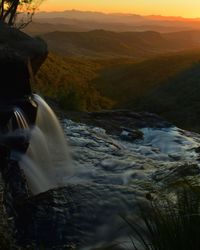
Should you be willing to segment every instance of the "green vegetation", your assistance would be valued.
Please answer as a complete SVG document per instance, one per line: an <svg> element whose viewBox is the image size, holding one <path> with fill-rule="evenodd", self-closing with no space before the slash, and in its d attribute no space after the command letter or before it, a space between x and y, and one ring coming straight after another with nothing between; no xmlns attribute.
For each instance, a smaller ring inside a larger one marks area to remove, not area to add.
<svg viewBox="0 0 200 250"><path fill-rule="evenodd" d="M9 237L10 236L8 236L3 232L1 232L0 235L0 249L9 250L11 249L11 242L10 244L11 240Z"/></svg>
<svg viewBox="0 0 200 250"><path fill-rule="evenodd" d="M40 4L41 4L42 0L0 0L0 21L1 21L8 24L8 25L13 26L15 25L19 27L19 28L23 28L24 27L32 21L32 18L36 10Z"/></svg>
<svg viewBox="0 0 200 250"><path fill-rule="evenodd" d="M132 231L132 235L133 249L137 250L139 249L138 244L144 250L175 250L179 249L184 250L200 250L200 240L199 236L200 232L200 186L192 186L187 184L182 187L176 188L176 189L171 198L165 196L159 197L154 200L150 200L150 209L140 207L140 224L136 224L135 220L125 219Z"/></svg>
<svg viewBox="0 0 200 250"><path fill-rule="evenodd" d="M76 58L63 58L54 54L50 53L46 61L38 73L36 77L37 83L33 87L35 91L39 92L43 95L55 99L59 103L61 107L67 110L89 111L93 110L108 109L113 106L113 102L107 98L101 96L99 92L95 89L91 82L96 76L96 71L100 68L100 64L99 64L94 61L88 61Z"/></svg>
<svg viewBox="0 0 200 250"><path fill-rule="evenodd" d="M96 87L102 94L104 96L108 97L116 103L115 108L126 108L137 111L147 111L156 113L162 116L181 127L198 131L200 131L199 121L200 115L200 106L199 102L200 84L200 51L192 51L190 52L184 52L177 54L162 56L150 60L146 60L142 62L119 65L113 65L101 70L98 77L93 82Z"/></svg>
<svg viewBox="0 0 200 250"><path fill-rule="evenodd" d="M64 57L51 53L42 67L36 78L38 83L32 87L43 95L55 99L65 110L88 111L94 111L103 109L118 108L126 108L137 111L148 111L156 113L179 126L188 129L196 131L200 131L198 119L200 116L200 105L199 101L200 85L200 50L195 50L160 56L155 58L138 62L131 58L93 59L77 57Z"/></svg>
<svg viewBox="0 0 200 250"><path fill-rule="evenodd" d="M155 88L162 85L170 79L170 80L178 74L180 74L189 68L196 62L200 61L200 51L197 53L192 52L191 54L175 54L157 57L153 59L140 62L136 63L132 63L120 65L112 65L109 67L103 68L99 74L99 77L95 79L94 84L103 94L116 101L118 107L130 107L139 99L143 97L149 93Z"/></svg>
<svg viewBox="0 0 200 250"><path fill-rule="evenodd" d="M199 100L200 96L200 63L196 62L190 68L176 75L172 78L168 80L158 87L154 89L144 98L139 101L137 105L137 110L146 110L157 113L169 120L173 121L175 123L179 126L187 129L196 131L200 132L199 120L200 118L200 104Z"/></svg>

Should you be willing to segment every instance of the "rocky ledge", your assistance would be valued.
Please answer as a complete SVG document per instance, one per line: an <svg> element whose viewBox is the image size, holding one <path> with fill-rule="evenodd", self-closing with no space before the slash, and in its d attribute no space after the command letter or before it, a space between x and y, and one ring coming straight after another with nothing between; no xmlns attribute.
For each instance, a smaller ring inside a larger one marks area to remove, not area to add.
<svg viewBox="0 0 200 250"><path fill-rule="evenodd" d="M148 113L138 114L126 111L86 113L77 116L81 120L85 119L86 124L70 120L62 113L61 121L70 149L73 160L71 165L73 172L68 176L59 176L65 180L65 186L55 188L35 196L31 196L22 190L22 198L19 199L19 192L13 194L13 206L10 212L14 219L17 233L18 244L22 246L32 245L46 249L85 249L93 249L97 245L113 241L122 242L127 241L128 229L120 215L136 215L138 202L146 203L148 194L167 189L173 183L182 179L199 178L200 171L199 164L200 135L182 130L163 120L158 116ZM20 190L19 186L26 188L23 181L17 184L18 178L13 185L9 185L11 194L13 189ZM128 134L133 132L140 135L131 140ZM13 178L7 178L8 183Z"/></svg>

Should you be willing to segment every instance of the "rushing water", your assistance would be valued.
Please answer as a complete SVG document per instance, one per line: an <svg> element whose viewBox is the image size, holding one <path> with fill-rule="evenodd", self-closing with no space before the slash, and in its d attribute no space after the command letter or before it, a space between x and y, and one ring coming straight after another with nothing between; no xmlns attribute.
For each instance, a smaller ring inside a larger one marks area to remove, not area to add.
<svg viewBox="0 0 200 250"><path fill-rule="evenodd" d="M197 152L200 145L200 136L196 134L181 130L175 127L165 128L145 128L140 130L143 132L143 140L129 141L121 140L120 136L116 137L110 135L103 129L90 126L78 123L65 119L62 124L71 149L76 171L74 175L70 175L66 187L54 189L42 194L35 199L32 197L30 202L31 220L30 224L33 232L27 231L28 240L31 236L36 241L48 246L55 246L55 249L66 249L60 247L70 242L74 242L78 249L94 249L102 245L103 242L119 241L119 243L128 241L127 236L129 232L126 225L119 215L128 216L137 215L138 202L143 204L147 203L146 194L153 192L168 190L170 183L176 183L183 179L199 178L199 156ZM24 214L22 214L22 222L24 219ZM127 247L126 245L124 249L133 249ZM36 227L37 233L34 232Z"/></svg>
<svg viewBox="0 0 200 250"><path fill-rule="evenodd" d="M23 113L19 108L15 108L14 110L14 114L19 128L26 129L29 127L26 119L24 114Z"/></svg>
<svg viewBox="0 0 200 250"><path fill-rule="evenodd" d="M144 139L133 143L121 141L110 142L111 138L105 143L104 141L107 136L100 130L94 130L94 134L92 138L87 126L82 125L78 125L67 128L69 141L73 148L73 144L84 145L75 157L76 174L74 175L70 158L69 151L66 141L66 137L56 116L52 110L44 100L39 95L34 95L34 99L38 106L36 125L29 128L30 138L30 143L26 154L20 157L20 165L24 171L33 194L41 193L55 187L64 186L68 183L81 183L91 181L103 183L128 183L134 174L143 179L145 174L149 169L142 171L142 176L138 172L133 166L138 165L139 167L149 162L146 158L157 161L157 165L170 165L176 159L184 164L184 162L193 161L196 157L196 153L192 149L198 147L199 143L179 129L175 127L157 129L145 128L141 130L144 135ZM25 132L28 128L28 124L23 113L19 109L15 109L14 113L18 124ZM115 145L121 148L122 157L107 154L107 147L116 152ZM141 163L135 163L135 158L141 159ZM76 159L84 159L85 159L77 164ZM113 173L110 175L108 171L111 167ZM96 170L94 166L98 166L98 174ZM75 155L77 147L72 154ZM99 151L102 153L99 159ZM92 162L92 169L89 168ZM129 156L124 158L125 154ZM101 143L98 144L100 138ZM149 173L152 174L152 169ZM101 171L99 167L103 168ZM84 156L86 151L86 157Z"/></svg>
<svg viewBox="0 0 200 250"><path fill-rule="evenodd" d="M32 191L35 194L46 191L51 188L61 186L59 185L64 185L64 178L72 173L71 163L70 159L69 152L64 134L58 120L56 116L52 110L44 100L38 95L34 95L34 99L38 105L38 110L36 122L35 126L31 128L30 133L30 144L26 154L21 158L20 165L24 171L27 178L27 180ZM22 120L25 118L19 118Z"/></svg>
<svg viewBox="0 0 200 250"><path fill-rule="evenodd" d="M24 228L23 233L27 232L27 238L48 246L55 245L55 249L66 249L57 247L73 241L81 249L94 249L94 245L113 240L125 241L128 234L127 229L123 230L124 224L119 215L136 215L138 202L146 202L146 194L154 190L163 190L171 183L176 182L184 178L199 177L200 162L199 157L200 135L179 129L173 126L165 128L143 128L139 130L143 133L143 139L132 141L123 140L120 136L108 135L104 129L73 122L67 119L61 120L64 134L54 113L41 97L35 95L34 98L38 105L36 126L29 128L30 144L26 154L22 156L20 164L25 173L33 194L40 193L54 187L65 186L64 188L57 188L39 195L37 199L30 197L30 206L28 215L21 214L22 218L18 221L28 220L28 229ZM15 115L25 134L27 130L27 123L18 109ZM72 152L73 161L76 171L72 172L69 151L65 138L67 138Z"/></svg>

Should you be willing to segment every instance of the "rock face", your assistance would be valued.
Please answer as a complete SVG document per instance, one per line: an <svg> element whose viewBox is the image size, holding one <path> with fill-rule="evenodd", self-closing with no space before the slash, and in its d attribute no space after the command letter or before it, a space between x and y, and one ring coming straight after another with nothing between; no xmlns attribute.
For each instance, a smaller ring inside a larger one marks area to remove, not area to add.
<svg viewBox="0 0 200 250"><path fill-rule="evenodd" d="M2 54L0 49L0 71L1 79L2 79L0 84L1 88L0 95L0 103L5 102L11 103L15 100L18 100L31 95L30 76L26 60L22 58L20 54L10 49L5 49Z"/></svg>
<svg viewBox="0 0 200 250"><path fill-rule="evenodd" d="M31 37L22 32L3 23L0 23L0 62L2 57L5 58L5 57L8 52L8 51L12 50L19 54L22 58L30 58L32 65L34 73L36 73L39 68L44 61L48 53L46 43L40 39Z"/></svg>
<svg viewBox="0 0 200 250"><path fill-rule="evenodd" d="M16 150L25 152L28 146L27 142L22 135L22 138L11 133L14 129L19 128L19 123L24 124L25 126L25 121L21 120L19 110L28 114L29 121L33 124L35 122L36 112L36 104L30 100L31 91L30 82L30 71L27 63L29 58L32 66L33 74L37 72L41 65L44 61L48 53L46 44L41 40L30 37L24 33L5 24L0 22L0 97L0 130L1 134L0 143L0 222L0 236L1 240L0 247L2 249L18 249L16 246L12 235L16 228L15 224L17 220L17 216L16 211L20 203L30 196L25 177L18 163L11 154ZM6 135L10 132L9 136ZM11 152L10 148L12 148L12 153ZM15 116L15 112L18 114Z"/></svg>
<svg viewBox="0 0 200 250"><path fill-rule="evenodd" d="M30 37L24 33L3 23L0 23L0 74L1 78L0 85L0 127L2 128L5 124L10 118L10 113L15 112L17 108L21 108L23 112L25 112L29 120L32 124L35 120L36 112L36 105L29 100L32 93L31 86L30 82L32 73L35 74L41 65L44 61L48 53L46 44L41 40L34 38ZM28 64L30 59L31 64L32 65Z"/></svg>

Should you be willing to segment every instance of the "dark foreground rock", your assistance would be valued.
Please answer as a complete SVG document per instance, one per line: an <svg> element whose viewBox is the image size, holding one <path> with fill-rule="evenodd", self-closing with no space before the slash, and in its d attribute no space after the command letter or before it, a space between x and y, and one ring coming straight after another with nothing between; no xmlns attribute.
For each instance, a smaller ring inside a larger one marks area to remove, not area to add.
<svg viewBox="0 0 200 250"><path fill-rule="evenodd" d="M109 111L100 113L87 113L79 116L79 120L84 119L90 124L77 123L65 118L61 120L67 140L70 146L69 150L73 159L73 164L65 166L74 170L66 173L57 171L56 179L62 178L62 184L45 192L32 196L22 172L17 163L12 161L7 164L1 163L9 167L2 170L5 186L4 202L8 215L12 220L13 230L19 246L26 249L29 244L35 249L59 250L64 249L95 249L96 244L109 243L114 240L121 243L128 239L128 227L121 217L127 215L136 216L138 209L138 203L146 204L148 197L154 197L157 192L168 190L169 185L176 183L182 179L187 180L191 178L199 179L199 159L200 135L179 129L164 121L156 115L145 113L138 114L127 111ZM102 127L95 127L96 121Z"/></svg>
<svg viewBox="0 0 200 250"><path fill-rule="evenodd" d="M128 232L128 228L121 216L137 214L138 203L143 202L147 202L146 195L156 190L164 189L171 183L177 182L182 178L186 179L192 177L199 178L198 155L195 151L200 145L200 136L187 132L174 127L149 129L146 128L142 129L144 135L143 139L130 142L125 141L119 136L111 136L105 133L104 129L73 122L69 120L65 119L62 123L70 145L74 162L74 174L66 176L64 187L56 188L35 196L23 195L23 199L19 199L19 191L24 193L18 188L24 186L15 184L17 192L11 192L16 199L8 204L14 204L13 209L8 211L14 212L18 244L25 247L29 244L46 249L83 249L87 246L91 246L87 249L94 249L97 243L117 241L122 243L127 238ZM13 182L11 176L6 182ZM15 188L11 184L10 188ZM190 164L191 160L194 164ZM188 164L184 165L186 161Z"/></svg>
<svg viewBox="0 0 200 250"><path fill-rule="evenodd" d="M17 209L22 202L27 199L30 195L26 180L24 174L19 165L13 153L23 153L27 150L28 144L23 135L22 136L15 135L16 130L26 125L24 120L19 120L20 113L25 112L31 123L35 122L36 112L36 106L29 98L31 94L30 81L31 75L36 73L46 58L48 52L46 44L42 40L30 37L24 33L18 30L0 22L0 77L1 75L0 85L1 89L0 94L0 152L0 203L0 249L4 250L9 249L18 249L22 250L21 246L18 246L16 242L16 235L17 229L16 224L18 216ZM28 67L29 58L31 63L33 72L31 72L31 67Z"/></svg>
<svg viewBox="0 0 200 250"><path fill-rule="evenodd" d="M111 241L119 236L121 237L125 233L121 227L125 224L120 216L124 216L128 213L132 213L136 208L134 204L139 195L141 195L139 191L136 191L134 187L118 187L110 185L81 184L83 185L68 185L67 187L49 191L24 201L18 208L17 214L18 212L17 226L20 237L20 242L22 245L27 243L34 242L39 245L44 245L46 250L54 247L63 246L63 250L65 245L74 245L78 248L90 245L95 245L96 242Z"/></svg>
<svg viewBox="0 0 200 250"><path fill-rule="evenodd" d="M30 58L32 65L34 73L36 73L39 68L46 58L48 52L46 43L42 40L37 38L33 38L22 32L5 24L0 22L0 61L4 58L6 57L7 53L11 50L15 51L17 53L23 58Z"/></svg>

